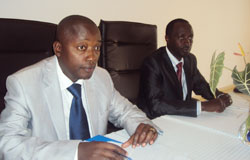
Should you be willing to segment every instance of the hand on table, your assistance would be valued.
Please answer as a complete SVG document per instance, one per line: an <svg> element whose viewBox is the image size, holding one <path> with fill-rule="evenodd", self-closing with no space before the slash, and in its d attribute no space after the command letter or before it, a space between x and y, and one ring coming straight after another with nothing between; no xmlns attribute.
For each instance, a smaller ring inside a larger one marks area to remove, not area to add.
<svg viewBox="0 0 250 160"><path fill-rule="evenodd" d="M148 124L141 123L137 128L135 132L126 142L122 144L122 147L125 148L131 145L132 145L133 149L134 148L141 145L143 147L147 145L148 144L153 144L158 136L158 133L156 129L150 125Z"/></svg>
<svg viewBox="0 0 250 160"><path fill-rule="evenodd" d="M223 104L227 107L230 106L233 102L231 96L228 94L225 93L218 95L217 98L221 99L222 103L225 103Z"/></svg>
<svg viewBox="0 0 250 160"><path fill-rule="evenodd" d="M228 94L221 94L215 99L214 99L207 101L201 103L202 107L202 111L215 112L219 112L219 113L224 111L226 108L227 107L231 105L232 104L232 100L230 95Z"/></svg>
<svg viewBox="0 0 250 160"><path fill-rule="evenodd" d="M78 160L117 160L123 160L124 158L124 157L120 155L127 155L127 153L124 149L117 145L111 143L103 142L82 142L84 143L80 143L78 147Z"/></svg>

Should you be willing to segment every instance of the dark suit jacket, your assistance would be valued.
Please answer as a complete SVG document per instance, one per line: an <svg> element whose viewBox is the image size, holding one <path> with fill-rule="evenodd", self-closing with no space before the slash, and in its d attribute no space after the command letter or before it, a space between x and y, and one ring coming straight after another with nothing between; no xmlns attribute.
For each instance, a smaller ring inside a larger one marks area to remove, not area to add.
<svg viewBox="0 0 250 160"><path fill-rule="evenodd" d="M141 71L140 89L139 93L138 102L138 106L146 113L149 118L154 118L163 115L167 114L174 115L180 115L196 117L197 115L197 100L192 98L192 91L206 99L212 99L214 98L209 86L209 85L204 78L200 73L197 67L196 57L191 53L184 57L184 69L186 78L187 88L187 96L185 101L183 101L182 87L179 82L175 71L168 55L165 47L161 47L156 51L151 56L146 58L143 64Z"/></svg>

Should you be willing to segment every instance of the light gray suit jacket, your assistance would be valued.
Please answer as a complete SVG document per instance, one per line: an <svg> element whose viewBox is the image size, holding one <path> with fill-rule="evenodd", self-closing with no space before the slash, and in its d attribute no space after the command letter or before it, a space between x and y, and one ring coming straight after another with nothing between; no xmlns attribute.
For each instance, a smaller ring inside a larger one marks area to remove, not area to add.
<svg viewBox="0 0 250 160"><path fill-rule="evenodd" d="M26 160L35 159L48 160L52 159L57 160L70 160L74 157L79 141L77 140L67 140L63 107L62 100L56 68L56 56L52 56L33 65L25 68L8 77L6 82L7 92L5 99L5 110L2 112L0 122L0 159L11 160L15 160L22 159ZM84 80L84 85L86 93L89 121L93 136L106 133L108 119L117 126L125 128L130 135L134 132L139 123L151 123L140 110L117 92L107 71L97 66L92 76L89 80Z"/></svg>

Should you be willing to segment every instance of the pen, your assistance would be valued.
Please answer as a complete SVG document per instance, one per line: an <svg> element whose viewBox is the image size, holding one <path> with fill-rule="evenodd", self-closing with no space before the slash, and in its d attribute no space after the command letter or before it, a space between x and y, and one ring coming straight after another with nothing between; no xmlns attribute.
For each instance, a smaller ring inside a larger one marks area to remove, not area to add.
<svg viewBox="0 0 250 160"><path fill-rule="evenodd" d="M161 130L157 130L158 135L163 135L164 132Z"/></svg>
<svg viewBox="0 0 250 160"><path fill-rule="evenodd" d="M114 151L115 153L122 157L123 157L128 160L132 160L133 159L129 157L120 153L116 151Z"/></svg>
<svg viewBox="0 0 250 160"><path fill-rule="evenodd" d="M158 134L159 135L163 135L164 131L160 128L158 126L154 126Z"/></svg>

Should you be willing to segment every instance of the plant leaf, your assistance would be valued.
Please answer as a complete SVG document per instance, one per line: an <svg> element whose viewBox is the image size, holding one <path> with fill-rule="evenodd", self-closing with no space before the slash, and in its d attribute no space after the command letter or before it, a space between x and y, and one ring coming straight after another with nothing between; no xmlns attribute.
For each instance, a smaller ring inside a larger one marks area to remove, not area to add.
<svg viewBox="0 0 250 160"><path fill-rule="evenodd" d="M245 70L241 72L238 71L236 67L236 65L234 68L232 72L232 73L231 77L233 78L233 82L237 89L241 92L245 94L250 95L250 63L247 63L245 67Z"/></svg>
<svg viewBox="0 0 250 160"><path fill-rule="evenodd" d="M224 59L225 53L223 52L219 53L219 54L216 58L216 52L214 52L210 66L210 79L209 83L211 92L213 93L214 97L216 97L215 93L216 89L217 86L220 78L222 74L222 72L224 65Z"/></svg>

